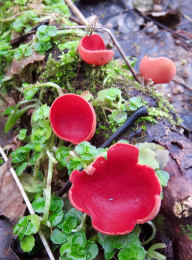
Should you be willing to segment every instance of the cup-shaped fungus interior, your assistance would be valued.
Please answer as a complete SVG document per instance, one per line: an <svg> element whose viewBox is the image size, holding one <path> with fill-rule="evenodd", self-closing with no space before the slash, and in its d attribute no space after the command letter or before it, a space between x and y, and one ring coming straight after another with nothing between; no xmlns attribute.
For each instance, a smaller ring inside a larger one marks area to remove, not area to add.
<svg viewBox="0 0 192 260"><path fill-rule="evenodd" d="M96 115L92 105L79 95L71 94L66 94L57 98L53 103L50 110L50 119L51 125L55 134L60 138L64 140L69 141L75 144L88 140L94 135L96 126Z"/></svg>
<svg viewBox="0 0 192 260"><path fill-rule="evenodd" d="M107 63L113 58L114 52L111 50L107 50L105 46L104 42L100 35L96 34L91 34L93 35L83 37L80 42L78 50L79 50L79 54L82 60L89 64L98 65L103 65Z"/></svg>
<svg viewBox="0 0 192 260"><path fill-rule="evenodd" d="M100 50L105 50L106 48L103 40L100 36L96 34L93 34L89 36L85 36L82 40L82 46L86 49L91 51Z"/></svg>
<svg viewBox="0 0 192 260"><path fill-rule="evenodd" d="M117 144L109 148L107 160L103 157L98 157L92 166L96 170L90 175L85 172L74 171L71 176L72 187L70 191L70 200L74 207L90 215L92 219L93 226L100 232L113 235L130 233L133 230L136 223L144 223L155 217L159 210L161 202L161 187L154 170L148 166L136 164L138 156L136 148L130 145L124 144Z"/></svg>

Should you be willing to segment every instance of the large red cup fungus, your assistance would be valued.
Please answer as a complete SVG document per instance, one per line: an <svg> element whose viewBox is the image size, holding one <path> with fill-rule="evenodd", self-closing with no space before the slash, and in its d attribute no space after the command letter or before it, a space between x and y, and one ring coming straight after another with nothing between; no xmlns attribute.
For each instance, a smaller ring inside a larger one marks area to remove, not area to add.
<svg viewBox="0 0 192 260"><path fill-rule="evenodd" d="M97 158L93 164L89 174L84 171L82 172L75 170L71 174L70 179L72 186L69 192L69 197L72 204L75 208L90 215L92 219L92 224L94 228L104 234L115 235L126 234L130 232L134 229L135 224L142 224L154 218L157 214L159 210L161 202L161 186L154 170L146 165L141 165L137 164L139 151L137 148L129 144L117 143L108 150L107 159L101 156Z"/></svg>
<svg viewBox="0 0 192 260"><path fill-rule="evenodd" d="M83 37L80 42L79 47L79 54L82 59L83 60L87 63L90 64L99 65L103 65L107 63L113 58L114 52L111 50L107 50L104 43L103 39L97 34L91 34L93 35Z"/></svg>
<svg viewBox="0 0 192 260"><path fill-rule="evenodd" d="M168 83L172 80L176 73L176 69L175 65L173 61L167 58L163 57L156 58L152 58L147 56L144 56L140 63L140 65L139 69L140 73L146 81L147 80L152 79L155 85L156 84L164 83Z"/></svg>
<svg viewBox="0 0 192 260"><path fill-rule="evenodd" d="M96 115L94 110L91 104L82 97L78 95L74 94L65 94L57 98L53 103L50 110L50 120L52 128L55 134L60 138L64 140L69 141L75 144L77 144L81 142L86 141L91 139L95 132L96 124Z"/></svg>

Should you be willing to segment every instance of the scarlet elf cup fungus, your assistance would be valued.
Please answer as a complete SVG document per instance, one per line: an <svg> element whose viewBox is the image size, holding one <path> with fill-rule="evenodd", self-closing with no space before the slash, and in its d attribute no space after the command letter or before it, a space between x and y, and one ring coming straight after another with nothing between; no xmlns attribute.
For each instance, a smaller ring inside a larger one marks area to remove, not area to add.
<svg viewBox="0 0 192 260"><path fill-rule="evenodd" d="M113 58L114 52L111 50L107 50L103 40L98 34L91 34L93 35L83 37L80 42L78 49L79 49L79 54L82 60L84 60L86 63L96 65L103 65L107 63Z"/></svg>
<svg viewBox="0 0 192 260"><path fill-rule="evenodd" d="M164 57L155 58L147 57L149 56L144 56L140 63L139 70L140 73L146 81L147 80L152 79L155 85L156 84L164 83L168 83L172 80L176 73L176 69L175 65L172 60L169 59Z"/></svg>
<svg viewBox="0 0 192 260"><path fill-rule="evenodd" d="M74 170L69 178L72 183L72 186L69 192L69 198L73 206L77 209L88 214L92 219L92 224L94 228L104 234L115 235L126 234L132 231L137 223L142 224L154 218L157 214L159 210L161 202L161 186L154 170L146 165L141 165L137 164L139 151L137 148L128 144L118 143L110 147L107 154L107 159L101 156L96 159L92 165L92 169L89 174L83 171Z"/></svg>
<svg viewBox="0 0 192 260"><path fill-rule="evenodd" d="M91 104L79 95L73 94L64 94L56 99L53 103L50 110L50 120L52 128L55 134L60 138L64 140L69 141L75 144L77 144L81 142L86 141L91 139L95 132L96 124L96 115L94 110Z"/></svg>

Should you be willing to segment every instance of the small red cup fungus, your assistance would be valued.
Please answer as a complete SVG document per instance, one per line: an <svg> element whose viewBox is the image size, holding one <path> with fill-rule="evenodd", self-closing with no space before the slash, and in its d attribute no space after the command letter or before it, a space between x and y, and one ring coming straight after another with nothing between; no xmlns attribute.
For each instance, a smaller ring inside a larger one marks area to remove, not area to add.
<svg viewBox="0 0 192 260"><path fill-rule="evenodd" d="M91 34L93 35L83 37L80 42L78 49L79 49L79 54L82 60L89 64L99 65L103 65L107 63L113 58L114 52L111 50L107 50L104 43L103 39L97 34Z"/></svg>
<svg viewBox="0 0 192 260"><path fill-rule="evenodd" d="M57 98L53 103L50 110L50 120L52 128L55 134L60 138L64 140L69 141L75 144L77 144L81 142L86 141L91 139L95 132L96 124L96 115L94 110L91 104L79 95L73 94L65 94Z"/></svg>
<svg viewBox="0 0 192 260"><path fill-rule="evenodd" d="M139 151L137 148L128 144L118 143L110 147L107 154L107 159L101 156L94 161L92 165L92 169L88 175L85 171L81 172L75 169L71 174L70 179L72 186L69 192L69 198L73 206L77 209L88 214L92 219L92 224L94 228L102 233L110 235L117 235L126 234L132 231L137 223L142 224L154 218L157 214L160 208L161 200L161 186L155 172L152 168L145 165L141 165L137 164Z"/></svg>
<svg viewBox="0 0 192 260"><path fill-rule="evenodd" d="M144 56L140 63L140 65L139 69L140 73L146 81L147 80L152 79L155 85L156 84L164 83L168 83L172 80L176 73L176 69L175 65L173 61L167 58L163 57L156 58L152 58L147 56Z"/></svg>

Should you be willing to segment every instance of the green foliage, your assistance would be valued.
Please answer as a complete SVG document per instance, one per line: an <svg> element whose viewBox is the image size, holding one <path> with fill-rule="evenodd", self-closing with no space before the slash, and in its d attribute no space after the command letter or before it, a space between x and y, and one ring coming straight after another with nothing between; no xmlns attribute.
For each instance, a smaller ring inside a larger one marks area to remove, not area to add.
<svg viewBox="0 0 192 260"><path fill-rule="evenodd" d="M75 152L79 155L83 162L89 163L95 159L96 157L102 153L105 153L106 149L100 148L97 149L96 147L92 145L88 142L84 141L86 142L83 142L79 144L75 147Z"/></svg>
<svg viewBox="0 0 192 260"><path fill-rule="evenodd" d="M80 231L68 237L68 242L67 242L61 246L60 251L60 259L65 259L62 257L65 257L66 259L81 260L79 259L86 260L94 260L98 253L98 248L94 241L87 240L84 232L82 231Z"/></svg>
<svg viewBox="0 0 192 260"><path fill-rule="evenodd" d="M20 176L24 171L28 165L33 166L38 158L40 154L38 150L42 148L38 145L40 144L29 143L25 145L18 148L13 152L11 154L12 158L12 162L16 165L16 173Z"/></svg>
<svg viewBox="0 0 192 260"><path fill-rule="evenodd" d="M146 260L152 260L150 259L159 260L166 260L166 257L160 253L155 250L159 249L163 249L167 247L166 246L164 243L156 243L152 245L151 245L148 250L146 256Z"/></svg>
<svg viewBox="0 0 192 260"><path fill-rule="evenodd" d="M26 112L31 108L35 107L35 105L33 104L23 107L25 108L20 108L21 105L29 102L25 100L24 101L20 101L14 108L15 109L12 109L7 121L4 127L4 132L7 133L14 127L17 122L25 112ZM32 99L31 101L33 101Z"/></svg>
<svg viewBox="0 0 192 260"><path fill-rule="evenodd" d="M161 169L165 168L168 162L169 158L169 152L163 147L159 145L153 143L149 143L145 142L146 143L140 143L136 144L136 146L139 150L139 164L145 164L155 169Z"/></svg>
<svg viewBox="0 0 192 260"><path fill-rule="evenodd" d="M122 97L121 94L122 94L120 89L118 88L116 88L112 87L114 88L105 89L98 92L97 97L94 101L93 104L95 106L105 106L109 108L121 109L122 104L126 102L125 101Z"/></svg>
<svg viewBox="0 0 192 260"><path fill-rule="evenodd" d="M110 84L118 82L118 80L122 80L131 78L133 77L129 74L128 73L127 66L124 64L119 64L118 61L112 60L107 64L101 67L101 71L103 75L102 75L104 79L103 80L103 86L110 85ZM135 63L131 64L134 65L134 64Z"/></svg>
<svg viewBox="0 0 192 260"><path fill-rule="evenodd" d="M22 252L30 252L33 248L35 244L35 240L33 236L34 235L30 235L28 236L27 236L20 241L20 245L22 250L24 251Z"/></svg>
<svg viewBox="0 0 192 260"><path fill-rule="evenodd" d="M16 225L13 230L13 233L18 236L19 240L21 240L26 236L28 236L32 234L36 234L38 232L40 225L40 221L38 216L34 214L35 215L31 215L23 217L22 217Z"/></svg>
<svg viewBox="0 0 192 260"><path fill-rule="evenodd" d="M118 259L121 260L144 260L145 258L146 253L143 247L139 245L132 244L130 243L127 247L123 248L118 255Z"/></svg>
<svg viewBox="0 0 192 260"><path fill-rule="evenodd" d="M115 249L119 249L120 251L118 255L119 259L124 260L136 260L140 259L141 260L145 259L145 255L146 253L144 249L141 244L140 239L139 241L140 228L136 227L134 231L133 230L130 234L119 236L112 236L106 235L99 233L98 236L98 240L104 250L104 255L106 260L111 260L115 252Z"/></svg>
<svg viewBox="0 0 192 260"><path fill-rule="evenodd" d="M41 106L33 113L32 119L34 123L38 122L42 120L50 118L49 117L49 115L50 107L45 104Z"/></svg>
<svg viewBox="0 0 192 260"><path fill-rule="evenodd" d="M58 229L55 229L52 233L50 237L50 240L55 244L61 244L65 243L68 239L67 240L67 235L63 232Z"/></svg>
<svg viewBox="0 0 192 260"><path fill-rule="evenodd" d="M25 5L26 4L28 0L15 0L15 2L14 0L15 4L21 5Z"/></svg>
<svg viewBox="0 0 192 260"><path fill-rule="evenodd" d="M78 224L78 220L76 216L66 215L65 216L65 217L62 222L61 222L59 226L65 233L66 234L70 234L74 228L76 228Z"/></svg>
<svg viewBox="0 0 192 260"><path fill-rule="evenodd" d="M52 4L47 6L43 9L49 12L53 12L65 17L66 18L68 18L70 16L70 12L68 6L63 2L65 1L58 1L58 3L54 2L56 3L49 3ZM49 2L51 1L47 1L47 3Z"/></svg>
<svg viewBox="0 0 192 260"><path fill-rule="evenodd" d="M135 111L139 108L145 105L147 103L143 101L141 97L133 97L129 99L129 110L131 111Z"/></svg>
<svg viewBox="0 0 192 260"><path fill-rule="evenodd" d="M168 184L169 177L169 173L163 170L156 170L156 174L158 177L160 183L162 187L166 187Z"/></svg>
<svg viewBox="0 0 192 260"><path fill-rule="evenodd" d="M64 216L64 212L61 210L59 211L55 211L50 215L49 220L51 224L52 227L54 227L61 223L62 220Z"/></svg>
<svg viewBox="0 0 192 260"><path fill-rule="evenodd" d="M87 166L96 159L96 157L100 155L105 156L106 154L106 149L98 148L98 149L94 146L90 144L91 143L85 141L79 144L75 147L74 151L70 151L70 149L69 148L64 146L60 146L56 152L56 159L60 162L62 166L67 168L68 170L69 175L73 170L82 168Z"/></svg>
<svg viewBox="0 0 192 260"><path fill-rule="evenodd" d="M44 197L40 197L38 195L32 203L33 208L35 212L40 213L44 213L45 202L45 198ZM64 204L62 199L60 197L52 196L51 201L50 210L53 212L60 212L62 209Z"/></svg>
<svg viewBox="0 0 192 260"><path fill-rule="evenodd" d="M14 53L14 58L18 60L21 60L22 58L31 56L33 54L33 50L32 50L31 46L29 46L26 44L21 44L16 50Z"/></svg>
<svg viewBox="0 0 192 260"><path fill-rule="evenodd" d="M45 198L41 197L37 197L32 203L32 206L35 212L38 213L42 213L44 212L45 202Z"/></svg>
<svg viewBox="0 0 192 260"><path fill-rule="evenodd" d="M168 162L169 158L169 152L166 150L161 146L154 143L148 143L144 142L146 143L139 143L135 145L139 150L139 154L138 163L142 165L147 165L155 169L156 174L162 187L166 187L168 183L169 177L169 173L161 169L165 168ZM162 192L161 197L163 200L163 194Z"/></svg>
<svg viewBox="0 0 192 260"><path fill-rule="evenodd" d="M45 54L46 52L47 51L52 48L52 46L51 39L57 35L57 28L54 26L50 26L42 25L38 27L37 32L37 41L34 47L34 48L37 52L41 54Z"/></svg>
<svg viewBox="0 0 192 260"><path fill-rule="evenodd" d="M36 23L38 23L39 19L37 15L34 11L26 11L25 13L21 15L16 18L12 25L13 30L17 31L15 32L20 32L24 31L26 32L30 31L35 24Z"/></svg>
<svg viewBox="0 0 192 260"><path fill-rule="evenodd" d="M79 41L69 41L67 42L58 44L58 47L61 51L66 50L75 50L78 46L79 45Z"/></svg>
<svg viewBox="0 0 192 260"><path fill-rule="evenodd" d="M12 33L8 30L0 35L0 43L1 41L0 48L0 84L4 76L4 70L10 63L12 59L13 53L10 51L12 47L10 44L11 34Z"/></svg>
<svg viewBox="0 0 192 260"><path fill-rule="evenodd" d="M31 138L32 142L36 143L43 144L47 142L51 136L52 131L51 128L49 120L49 115L50 107L45 104L41 106L33 113L32 120L32 133Z"/></svg>
<svg viewBox="0 0 192 260"><path fill-rule="evenodd" d="M68 52L64 52L60 55L60 59L61 60L55 61L50 54L45 71L42 73L41 78L44 80L46 80L54 82L62 86L68 87L67 88L70 93L70 91L74 92L74 89L72 88L71 87L77 74L78 68L78 62L79 60L76 52L77 42L78 41L73 41L69 43L71 44L66 43L58 44L58 45L62 50L63 48Z"/></svg>
<svg viewBox="0 0 192 260"><path fill-rule="evenodd" d="M19 133L17 137L19 140L24 140L26 138L27 130L28 129L20 129Z"/></svg>
<svg viewBox="0 0 192 260"><path fill-rule="evenodd" d="M108 112L108 121L109 125L112 130L112 132L115 132L119 126L123 125L127 119L128 113L136 110L141 107L145 105L146 103L147 102L143 101L141 97L131 97L127 102L122 96L122 91L118 88L113 88L106 89L99 91L96 98L93 102L93 106L97 107L101 107L104 111L110 112L110 115Z"/></svg>
<svg viewBox="0 0 192 260"><path fill-rule="evenodd" d="M38 87L38 86L26 83L24 83L22 84L23 90L23 94L25 99L28 100L32 99L37 92L39 88Z"/></svg>
<svg viewBox="0 0 192 260"><path fill-rule="evenodd" d="M17 235L20 241L20 245L23 251L25 252L29 252L33 249L35 242L35 240L32 234L36 234L39 230L40 226L40 221L38 216L36 215L31 215L21 218L14 228L13 231L14 234Z"/></svg>
<svg viewBox="0 0 192 260"><path fill-rule="evenodd" d="M17 174L19 175L23 174L23 173L27 166L30 166L35 167L37 162L41 155L41 153L44 148L44 144L48 141L51 136L52 131L50 126L49 119L49 110L50 108L46 105L44 104L36 109L32 117L32 132L30 140L30 141L32 141L27 144L20 147L13 152L11 154L13 163L15 164ZM13 115L12 113L6 124L6 125L10 127L16 119L15 118L11 123L11 117L13 120ZM14 114L15 112L16 111L21 111L24 109L18 110L18 106L17 109L15 107ZM25 109L26 111L26 106Z"/></svg>
<svg viewBox="0 0 192 260"><path fill-rule="evenodd" d="M34 144L30 143L27 144L18 148L13 152L11 154L13 163L19 163L24 161L28 161L31 150L35 149L35 148Z"/></svg>
<svg viewBox="0 0 192 260"><path fill-rule="evenodd" d="M56 159L60 162L63 167L67 167L68 161L69 156L70 156L69 152L70 150L69 148L64 146L60 146L56 152Z"/></svg>
<svg viewBox="0 0 192 260"><path fill-rule="evenodd" d="M22 163L16 168L16 172L17 176L20 176L25 170L28 165L28 162L24 162Z"/></svg>

